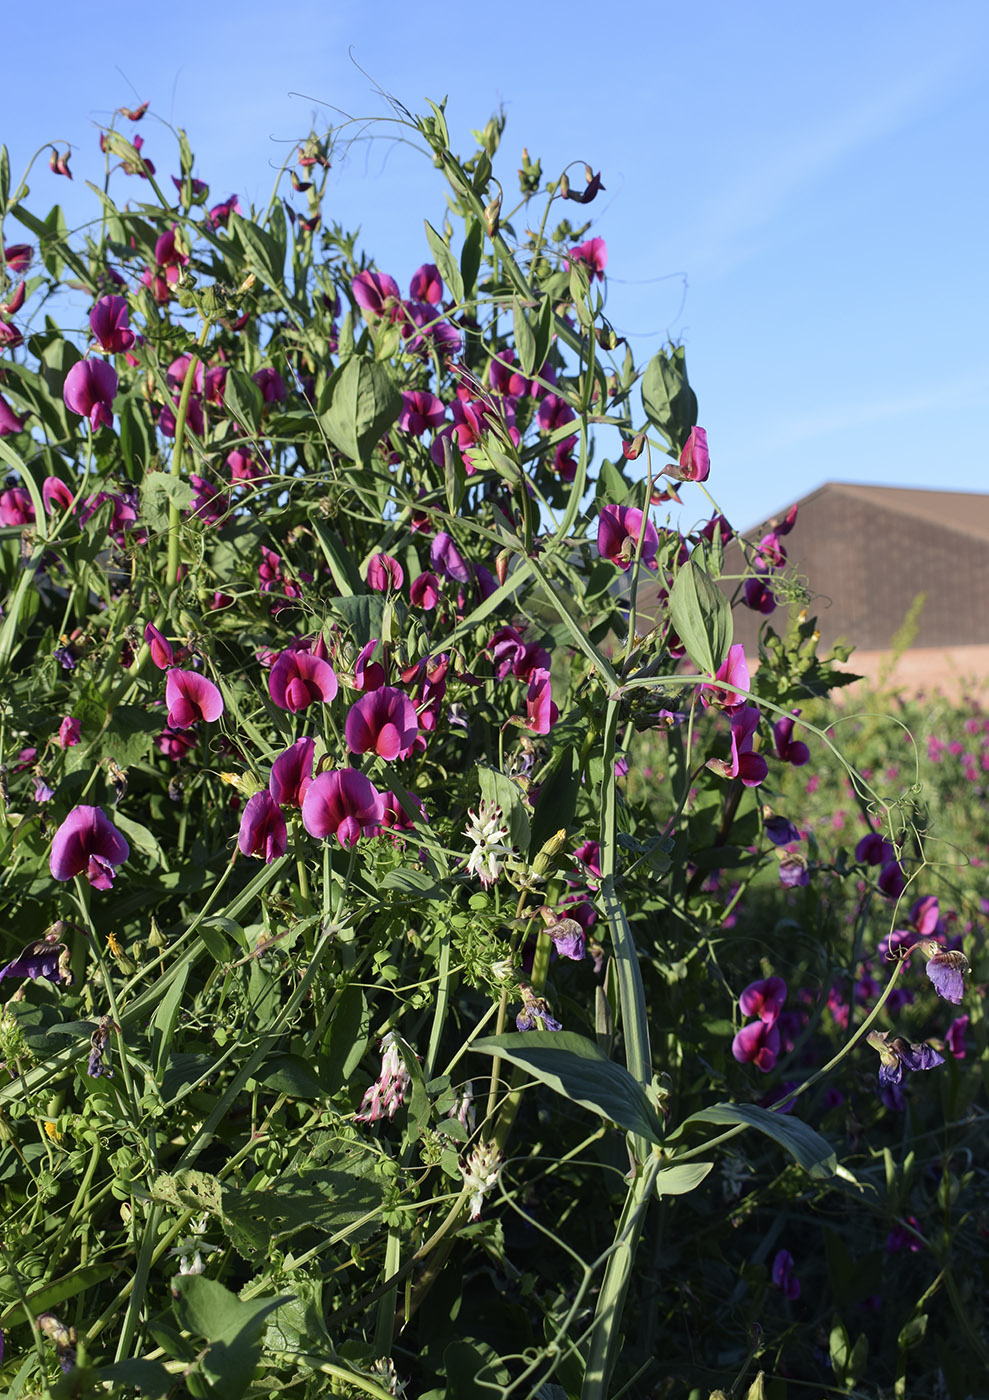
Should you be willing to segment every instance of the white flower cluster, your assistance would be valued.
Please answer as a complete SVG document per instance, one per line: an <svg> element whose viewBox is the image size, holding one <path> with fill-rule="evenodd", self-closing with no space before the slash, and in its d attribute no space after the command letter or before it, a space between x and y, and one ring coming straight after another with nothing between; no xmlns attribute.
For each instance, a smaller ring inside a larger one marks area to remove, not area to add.
<svg viewBox="0 0 989 1400"><path fill-rule="evenodd" d="M503 861L512 855L509 830L504 821L504 817L500 806L482 800L476 813L472 809L468 813L470 819L464 833L474 846L467 863L468 872L479 877L485 889L497 881L501 873Z"/></svg>
<svg viewBox="0 0 989 1400"><path fill-rule="evenodd" d="M471 1193L471 1219L476 1220L480 1218L484 1196L498 1183L503 1163L502 1154L495 1144L481 1141L473 1148L465 1164L459 1165L465 1186Z"/></svg>

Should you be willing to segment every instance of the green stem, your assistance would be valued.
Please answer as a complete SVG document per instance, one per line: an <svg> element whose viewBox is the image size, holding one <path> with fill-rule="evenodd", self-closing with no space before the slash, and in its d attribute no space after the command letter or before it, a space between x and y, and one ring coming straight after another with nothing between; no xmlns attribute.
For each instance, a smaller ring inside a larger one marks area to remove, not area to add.
<svg viewBox="0 0 989 1400"><path fill-rule="evenodd" d="M201 361L199 352L206 344L212 325L212 319L206 316L196 343L196 352L190 358L181 392L175 419L175 431L171 470L171 476L176 479L180 477L188 408L194 384L195 375ZM172 499L169 505L168 557L166 579L167 587L170 593L176 587L180 560L180 539L181 517L179 507Z"/></svg>

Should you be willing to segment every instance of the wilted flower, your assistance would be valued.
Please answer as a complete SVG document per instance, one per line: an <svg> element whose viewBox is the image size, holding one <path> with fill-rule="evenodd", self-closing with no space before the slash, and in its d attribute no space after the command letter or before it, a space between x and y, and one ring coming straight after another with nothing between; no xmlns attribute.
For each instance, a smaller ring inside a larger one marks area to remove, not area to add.
<svg viewBox="0 0 989 1400"><path fill-rule="evenodd" d="M469 822L463 834L473 843L473 849L467 863L468 873L479 877L483 886L487 888L498 880L504 859L511 856L510 831L505 824L501 806L482 800L476 813L472 810L468 810Z"/></svg>
<svg viewBox="0 0 989 1400"><path fill-rule="evenodd" d="M556 1032L562 1029L562 1024L551 1015L548 1002L543 998L536 995L532 987L527 982L520 982L519 987L523 1001L523 1007L516 1017L517 1030L524 1033L534 1031L540 1023L545 1031Z"/></svg>
<svg viewBox="0 0 989 1400"><path fill-rule="evenodd" d="M583 959L585 952L585 935L582 925L573 918L564 918L550 925L546 930L558 954L563 957L577 961Z"/></svg>
<svg viewBox="0 0 989 1400"><path fill-rule="evenodd" d="M78 745L81 738L81 725L79 720L72 716L67 716L62 719L59 730L59 743L62 749Z"/></svg>
<svg viewBox="0 0 989 1400"><path fill-rule="evenodd" d="M104 1074L108 1077L113 1077L113 1069L104 1062L104 1058L109 1040L110 1029L116 1027L110 1016L106 1014L100 1021L90 1037L90 1054L87 1067L87 1074L94 1078L100 1077Z"/></svg>
<svg viewBox="0 0 989 1400"><path fill-rule="evenodd" d="M51 1313L44 1312L37 1315L36 1322L42 1333L54 1343L57 1359L63 1372L67 1374L74 1369L76 1362L76 1346L77 1338L75 1328L65 1326Z"/></svg>
<svg viewBox="0 0 989 1400"><path fill-rule="evenodd" d="M388 1031L378 1046L382 1055L381 1066L378 1078L365 1092L359 1109L355 1116L357 1122L372 1123L384 1117L391 1120L402 1105L411 1083L411 1078L400 1050L395 1032Z"/></svg>
<svg viewBox="0 0 989 1400"><path fill-rule="evenodd" d="M225 708L221 693L216 685L205 677L196 672L173 669L168 672L166 683L166 701L168 705L168 725L174 729L186 729L201 720L212 722L220 718Z"/></svg>
<svg viewBox="0 0 989 1400"><path fill-rule="evenodd" d="M964 976L971 971L966 955L959 950L948 950L932 939L920 939L918 946L927 961L926 971L938 995L944 999L956 1004L962 1001L964 993Z"/></svg>
<svg viewBox="0 0 989 1400"><path fill-rule="evenodd" d="M502 1155L498 1147L493 1143L482 1141L475 1145L468 1157L466 1163L459 1165L465 1188L470 1194L471 1220L479 1220L485 1195L497 1185L502 1169Z"/></svg>
<svg viewBox="0 0 989 1400"><path fill-rule="evenodd" d="M55 833L50 856L50 871L55 880L66 881L83 873L94 888L105 891L112 887L116 867L126 861L129 855L129 845L118 830L105 816L99 807L79 805L72 810Z"/></svg>
<svg viewBox="0 0 989 1400"><path fill-rule="evenodd" d="M8 977L37 979L40 975L51 982L71 984L73 979L68 966L69 951L65 944L60 941L61 925L55 925L45 938L28 944L15 958L0 970L0 980Z"/></svg>
<svg viewBox="0 0 989 1400"><path fill-rule="evenodd" d="M868 1044L880 1054L879 1082L881 1086L898 1085L902 1080L904 1068L915 1071L931 1069L944 1063L944 1057L927 1043L914 1044L901 1037L890 1038L890 1032L870 1031L866 1037Z"/></svg>

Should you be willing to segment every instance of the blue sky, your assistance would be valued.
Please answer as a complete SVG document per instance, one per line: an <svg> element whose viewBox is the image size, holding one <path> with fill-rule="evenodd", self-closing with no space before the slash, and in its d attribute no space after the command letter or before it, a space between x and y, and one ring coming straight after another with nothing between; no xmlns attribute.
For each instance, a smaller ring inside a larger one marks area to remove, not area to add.
<svg viewBox="0 0 989 1400"><path fill-rule="evenodd" d="M173 137L154 115L188 129L200 174L218 194L266 200L283 155L311 124L391 115L378 86L415 111L446 94L453 143L466 153L470 133L503 103L502 175L512 178L523 144L551 175L576 158L601 170L606 191L588 210L609 248L608 314L643 362L669 335L683 340L712 454L711 493L735 525L748 527L829 479L973 490L985 490L989 411L986 136L989 129L989 5L964 1L720 0L541 7L504 0L498 6L225 2L171 12L108 0L84 27L75 2L46 5L44 34L29 6L15 6L3 22L8 61L0 94L0 138L9 146L16 179L36 144L55 137L72 143L73 186L37 166L29 205L42 212L57 199L80 220L90 212L84 180L103 176L96 135L115 107L150 98L151 112L139 128L161 173L178 169ZM362 244L401 285L428 255L421 220L441 221L443 183L428 161L395 141L384 123L336 162L326 216L362 230ZM684 524L706 513L704 503L685 492Z"/></svg>

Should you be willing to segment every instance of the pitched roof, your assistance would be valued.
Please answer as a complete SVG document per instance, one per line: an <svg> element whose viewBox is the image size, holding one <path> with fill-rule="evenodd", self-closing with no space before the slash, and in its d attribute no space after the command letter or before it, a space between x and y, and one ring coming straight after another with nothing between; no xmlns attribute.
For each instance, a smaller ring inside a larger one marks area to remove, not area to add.
<svg viewBox="0 0 989 1400"><path fill-rule="evenodd" d="M989 494L937 489L907 488L860 484L833 481L825 483L798 501L801 508L823 493L837 492L850 497L865 506L907 516L928 526L933 525L989 542ZM764 532L761 526L744 532L746 537Z"/></svg>

